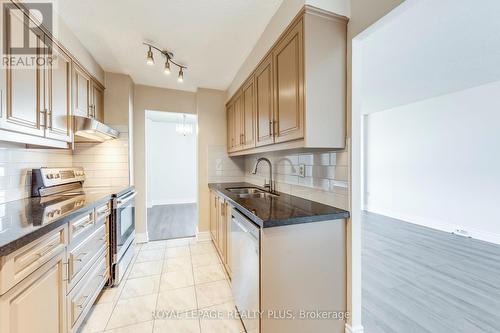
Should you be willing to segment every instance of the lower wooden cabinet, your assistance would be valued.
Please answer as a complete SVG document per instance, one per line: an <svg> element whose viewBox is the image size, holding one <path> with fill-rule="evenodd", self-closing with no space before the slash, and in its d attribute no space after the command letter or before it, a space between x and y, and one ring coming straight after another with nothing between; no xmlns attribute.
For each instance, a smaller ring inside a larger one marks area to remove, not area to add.
<svg viewBox="0 0 500 333"><path fill-rule="evenodd" d="M48 333L63 333L67 331L66 318L66 259L65 252L61 251L60 253L10 290L4 295L0 297L0 332L19 333L47 332Z"/></svg>
<svg viewBox="0 0 500 333"><path fill-rule="evenodd" d="M212 239L221 260L229 275L231 277L229 248L230 242L231 207L224 198L220 196L215 192L211 190L210 195L211 200L210 223L210 231Z"/></svg>

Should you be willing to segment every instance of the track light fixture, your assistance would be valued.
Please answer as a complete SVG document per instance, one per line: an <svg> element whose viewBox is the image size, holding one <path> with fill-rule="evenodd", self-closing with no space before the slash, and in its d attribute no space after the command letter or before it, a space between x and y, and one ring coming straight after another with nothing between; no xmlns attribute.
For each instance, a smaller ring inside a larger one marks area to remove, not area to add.
<svg viewBox="0 0 500 333"><path fill-rule="evenodd" d="M154 49L161 53L166 59L164 67L164 73L168 76L171 72L171 63L179 68L178 78L178 82L183 82L184 78L184 69L187 69L187 67L178 63L173 60L174 54L167 50L163 50L147 42L143 42L144 45L148 46L146 61L147 65L154 65L154 58L153 54L152 49Z"/></svg>
<svg viewBox="0 0 500 333"><path fill-rule="evenodd" d="M150 46L148 51L147 54L147 58L146 63L149 65L154 65L154 58L151 46Z"/></svg>

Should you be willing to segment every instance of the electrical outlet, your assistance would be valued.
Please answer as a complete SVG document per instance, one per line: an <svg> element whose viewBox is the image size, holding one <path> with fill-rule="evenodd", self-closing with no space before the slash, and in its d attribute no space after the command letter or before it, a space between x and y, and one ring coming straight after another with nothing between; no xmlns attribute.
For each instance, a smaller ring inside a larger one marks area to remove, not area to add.
<svg viewBox="0 0 500 333"><path fill-rule="evenodd" d="M471 238L471 237L467 231L463 229L454 229L456 230L452 233L454 234L465 237L470 238Z"/></svg>
<svg viewBox="0 0 500 333"><path fill-rule="evenodd" d="M306 175L306 171L305 166L306 168L305 164L300 164L298 167L298 176L304 178Z"/></svg>

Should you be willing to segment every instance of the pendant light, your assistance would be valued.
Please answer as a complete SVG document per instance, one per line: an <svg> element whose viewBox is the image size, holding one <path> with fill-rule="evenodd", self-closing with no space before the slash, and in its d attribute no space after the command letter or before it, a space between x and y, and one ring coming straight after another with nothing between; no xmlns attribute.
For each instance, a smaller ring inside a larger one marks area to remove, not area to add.
<svg viewBox="0 0 500 333"><path fill-rule="evenodd" d="M164 68L164 74L168 76L171 72L171 63L179 68L178 77L178 82L182 83L184 80L184 69L187 69L187 66L182 65L173 60L174 54L167 50L163 49L163 50L147 42L143 42L144 45L148 46L146 61L147 65L154 65L155 63L154 59L153 50L154 49L161 53L166 58Z"/></svg>

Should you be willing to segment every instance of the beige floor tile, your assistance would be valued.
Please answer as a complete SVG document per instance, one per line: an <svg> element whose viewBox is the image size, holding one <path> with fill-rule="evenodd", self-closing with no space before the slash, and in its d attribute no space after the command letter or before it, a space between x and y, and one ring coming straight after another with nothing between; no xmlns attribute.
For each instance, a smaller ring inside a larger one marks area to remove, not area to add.
<svg viewBox="0 0 500 333"><path fill-rule="evenodd" d="M165 254L165 258L173 258L188 257L191 255L190 252L189 246L182 246L178 247L167 247L166 250Z"/></svg>
<svg viewBox="0 0 500 333"><path fill-rule="evenodd" d="M92 310L88 316L86 320L82 325L79 332L82 333L91 333L102 332L106 327L108 321L111 315L114 305L113 303L103 303L101 304L97 304L93 306Z"/></svg>
<svg viewBox="0 0 500 333"><path fill-rule="evenodd" d="M149 276L132 279L127 280L122 282L124 285L122 292L120 296L120 300L129 298L134 297L149 295L158 293L159 289L160 281L160 275L156 275L152 276Z"/></svg>
<svg viewBox="0 0 500 333"><path fill-rule="evenodd" d="M169 258L165 260L164 264L163 273L167 272L191 269L192 267L191 257L183 257L181 258Z"/></svg>
<svg viewBox="0 0 500 333"><path fill-rule="evenodd" d="M156 310L157 312L168 311L175 311L182 312L197 309L195 290L193 286L190 287L163 291L161 291L158 296L158 300Z"/></svg>
<svg viewBox="0 0 500 333"><path fill-rule="evenodd" d="M156 294L153 295L143 296L118 301L112 313L106 329L112 329L126 326L152 320L157 298Z"/></svg>
<svg viewBox="0 0 500 333"><path fill-rule="evenodd" d="M245 331L243 326L239 318L232 302L228 302L215 306L203 309L205 311L215 311L218 313L222 314L221 318L215 319L209 318L202 316L200 319L201 333L240 333Z"/></svg>
<svg viewBox="0 0 500 333"><path fill-rule="evenodd" d="M142 250L138 253L136 261L136 263L152 261L160 261L164 259L164 249L151 249L149 250Z"/></svg>
<svg viewBox="0 0 500 333"><path fill-rule="evenodd" d="M195 267L218 264L220 263L218 256L214 253L209 253L211 254L192 255L192 258L191 256L193 267Z"/></svg>
<svg viewBox="0 0 500 333"><path fill-rule="evenodd" d="M99 298L97 299L96 304L111 303L116 303L123 288L123 283L120 284L120 285L116 287L108 288L103 289Z"/></svg>
<svg viewBox="0 0 500 333"><path fill-rule="evenodd" d="M225 303L232 300L232 295L231 290L227 281L223 280L220 281L197 285L195 286L196 290L196 294L198 303L198 308L203 308L211 306Z"/></svg>
<svg viewBox="0 0 500 333"><path fill-rule="evenodd" d="M160 275L162 271L162 269L163 261L150 261L148 262L138 263L134 263L134 264L128 277L128 279L131 279L141 277L156 275Z"/></svg>
<svg viewBox="0 0 500 333"><path fill-rule="evenodd" d="M148 322L144 322L114 329L105 331L105 333L148 333L152 332L153 328L153 321L146 321Z"/></svg>
<svg viewBox="0 0 500 333"><path fill-rule="evenodd" d="M192 255L211 254L215 254L216 250L211 241L206 241L208 242L199 242L190 246L191 252Z"/></svg>
<svg viewBox="0 0 500 333"><path fill-rule="evenodd" d="M200 333L199 319L183 318L177 319L161 319L155 320L153 333L168 333L170 332L175 333Z"/></svg>
<svg viewBox="0 0 500 333"><path fill-rule="evenodd" d="M161 249L163 249L166 247L167 243L168 242L164 240L162 241L153 241L145 243L142 244L141 250Z"/></svg>
<svg viewBox="0 0 500 333"><path fill-rule="evenodd" d="M168 272L162 274L161 279L160 289L161 291L186 287L194 285L193 273L192 269L183 270Z"/></svg>
<svg viewBox="0 0 500 333"><path fill-rule="evenodd" d="M222 266L218 264L214 265L211 265L196 267L193 270L195 283L198 284L217 281L226 279L226 275Z"/></svg>
<svg viewBox="0 0 500 333"><path fill-rule="evenodd" d="M168 247L172 247L187 246L191 244L196 242L196 238L194 237L188 237L190 238L186 238L167 240L166 242L166 246Z"/></svg>

